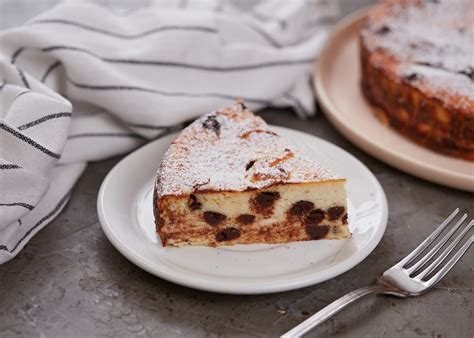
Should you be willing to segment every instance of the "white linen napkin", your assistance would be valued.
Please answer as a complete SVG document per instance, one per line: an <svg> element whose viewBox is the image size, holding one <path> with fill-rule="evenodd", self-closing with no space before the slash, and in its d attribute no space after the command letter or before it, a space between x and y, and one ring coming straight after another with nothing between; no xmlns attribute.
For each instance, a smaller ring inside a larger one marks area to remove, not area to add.
<svg viewBox="0 0 474 338"><path fill-rule="evenodd" d="M328 26L338 13L332 2L295 0L289 1L264 0L245 12L226 1L200 1L161 1L125 14L93 4L73 2L61 4L20 27L4 31L0 38L0 264L12 259L35 234L56 216L67 202L73 186L85 168L87 161L99 160L130 151L143 143L180 127L185 122L202 114L230 104L238 98L243 98L247 106L255 110L270 106L281 107L290 106L302 117L314 114L314 101L310 84L310 76L314 60L325 38Z"/></svg>

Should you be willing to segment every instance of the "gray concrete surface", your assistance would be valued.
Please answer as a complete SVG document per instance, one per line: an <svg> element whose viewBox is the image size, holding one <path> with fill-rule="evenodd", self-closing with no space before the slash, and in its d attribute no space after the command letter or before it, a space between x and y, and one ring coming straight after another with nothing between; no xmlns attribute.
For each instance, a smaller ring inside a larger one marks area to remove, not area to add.
<svg viewBox="0 0 474 338"><path fill-rule="evenodd" d="M384 164L360 151L343 138L327 121L322 114L307 121L298 120L292 112L287 110L269 110L260 114L270 123L297 129L326 139L349 151L367 165L380 181L387 195L390 214L388 228L381 242L368 258L353 269L327 282L291 292L254 296L237 296L216 294L198 291L169 283L145 272L128 261L110 244L101 230L97 219L96 199L100 183L110 169L118 162L119 158L91 164L75 188L71 200L58 218L35 236L18 257L0 267L0 337L136 336L153 337L266 337L278 336L346 292L373 282L375 277L411 250L432 231L434 226L457 206L474 215L473 198L467 193L443 187L405 174ZM474 333L474 250L470 250L454 270L431 292L421 297L405 300L387 297L371 297L349 308L310 333L307 337L472 337ZM26 5L34 2L23 1L24 12L5 10L14 1L0 0L0 19L4 19L4 13L16 13L16 22L9 16L7 25L21 23L37 10ZM41 4L56 2L45 0Z"/></svg>

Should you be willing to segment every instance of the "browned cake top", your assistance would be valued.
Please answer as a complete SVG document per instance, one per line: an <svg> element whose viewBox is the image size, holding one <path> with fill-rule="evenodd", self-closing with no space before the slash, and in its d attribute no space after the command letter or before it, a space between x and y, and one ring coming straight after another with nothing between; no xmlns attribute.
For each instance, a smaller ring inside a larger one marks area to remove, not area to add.
<svg viewBox="0 0 474 338"><path fill-rule="evenodd" d="M474 0L433 0L429 1L413 0L384 0L370 10L367 18L366 25L362 31L362 38L365 46L370 52L380 53L380 57L372 60L379 61L380 66L390 70L399 78L410 81L413 85L429 95L440 98L457 108L463 108L468 112L474 115L474 58Z"/></svg>
<svg viewBox="0 0 474 338"><path fill-rule="evenodd" d="M265 122L240 104L236 105L202 116L185 129L172 144L164 156L157 174L157 184L156 189L158 197L168 195L182 195L200 191L244 191L250 189L261 188L279 183L292 183L315 182L341 178L313 161L300 150L283 137L271 130Z"/></svg>

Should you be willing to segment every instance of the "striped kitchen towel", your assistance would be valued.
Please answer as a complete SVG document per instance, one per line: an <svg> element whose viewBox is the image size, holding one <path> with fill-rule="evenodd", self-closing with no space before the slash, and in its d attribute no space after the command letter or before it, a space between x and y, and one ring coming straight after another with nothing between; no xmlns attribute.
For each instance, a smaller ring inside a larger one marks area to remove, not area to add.
<svg viewBox="0 0 474 338"><path fill-rule="evenodd" d="M146 142L178 128L186 121L242 98L249 107L256 110L266 107L292 107L300 117L314 114L314 100L310 84L310 76L314 61L326 36L328 26L338 14L333 1L309 0L266 0L244 10L229 1L156 1L143 8L125 12L91 3L65 2L19 27L0 33L0 263L4 263L18 254L28 241L60 212L68 200L73 186L89 161L99 160L127 152Z"/></svg>

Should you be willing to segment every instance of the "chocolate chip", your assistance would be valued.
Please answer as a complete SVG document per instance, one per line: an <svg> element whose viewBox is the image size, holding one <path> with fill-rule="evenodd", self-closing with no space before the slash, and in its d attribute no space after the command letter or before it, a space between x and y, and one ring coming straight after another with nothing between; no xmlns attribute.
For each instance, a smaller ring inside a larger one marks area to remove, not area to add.
<svg viewBox="0 0 474 338"><path fill-rule="evenodd" d="M241 233L241 232L239 229L231 227L220 230L216 235L216 240L220 242L222 241L226 241L234 239L240 237Z"/></svg>
<svg viewBox="0 0 474 338"><path fill-rule="evenodd" d="M247 107L243 102L239 102L240 106L241 104L242 109L247 109Z"/></svg>
<svg viewBox="0 0 474 338"><path fill-rule="evenodd" d="M412 73L406 76L405 77L406 80L410 82L417 80L420 78L418 74L416 73Z"/></svg>
<svg viewBox="0 0 474 338"><path fill-rule="evenodd" d="M328 219L331 221L337 220L340 216L344 213L345 209L343 206L335 206L337 207L332 207L328 209Z"/></svg>
<svg viewBox="0 0 474 338"><path fill-rule="evenodd" d="M418 62L417 64L428 67L435 68L442 68L443 66L444 65L440 62Z"/></svg>
<svg viewBox="0 0 474 338"><path fill-rule="evenodd" d="M243 224L250 224L254 222L255 220L255 216L250 214L242 214L238 216L236 220L240 223Z"/></svg>
<svg viewBox="0 0 474 338"><path fill-rule="evenodd" d="M203 217L205 221L209 224L213 226L217 225L226 219L226 216L217 212L207 211L203 213Z"/></svg>
<svg viewBox="0 0 474 338"><path fill-rule="evenodd" d="M191 194L188 201L188 205L191 210L198 210L202 208L202 203L198 202L196 196L192 194Z"/></svg>
<svg viewBox="0 0 474 338"><path fill-rule="evenodd" d="M342 223L346 225L348 224L348 214L346 213L342 218Z"/></svg>
<svg viewBox="0 0 474 338"><path fill-rule="evenodd" d="M289 213L292 215L299 216L303 216L314 208L314 203L313 203L309 201L302 200L293 204L291 208L289 209Z"/></svg>
<svg viewBox="0 0 474 338"><path fill-rule="evenodd" d="M206 182L198 183L194 184L193 186L193 190L196 191L201 187L209 183L210 181L210 180L209 178Z"/></svg>
<svg viewBox="0 0 474 338"><path fill-rule="evenodd" d="M251 198L250 203L251 208L255 213L260 214L266 217L270 216L273 212L274 205L275 201L281 198L279 192L264 191L256 194Z"/></svg>
<svg viewBox="0 0 474 338"><path fill-rule="evenodd" d="M472 81L474 81L474 68L470 66L468 68L459 72L460 74L468 76L471 80Z"/></svg>
<svg viewBox="0 0 474 338"><path fill-rule="evenodd" d="M274 202L280 198L280 196L279 192L276 192L266 191L264 192L259 193L254 197L254 201L261 207L265 209L269 208L273 206Z"/></svg>
<svg viewBox="0 0 474 338"><path fill-rule="evenodd" d="M323 218L324 220L325 215L324 211L320 209L314 209L309 212L305 219L305 224L308 226L313 226L317 225L322 222Z"/></svg>
<svg viewBox="0 0 474 338"><path fill-rule="evenodd" d="M216 116L208 116L207 118L202 124L205 129L211 130L215 132L217 136L220 136L220 124L217 120Z"/></svg>
<svg viewBox="0 0 474 338"><path fill-rule="evenodd" d="M306 232L310 238L311 239L316 240L324 238L327 235L329 231L329 226L325 225L320 225L322 226L306 226Z"/></svg>
<svg viewBox="0 0 474 338"><path fill-rule="evenodd" d="M383 26L379 28L379 29L375 31L376 34L381 35L385 35L389 33L390 31L391 33L391 31L390 27L389 27L385 25L383 25Z"/></svg>
<svg viewBox="0 0 474 338"><path fill-rule="evenodd" d="M257 160L252 160L248 162L246 166L246 171L247 171L251 168L252 168L256 161Z"/></svg>

